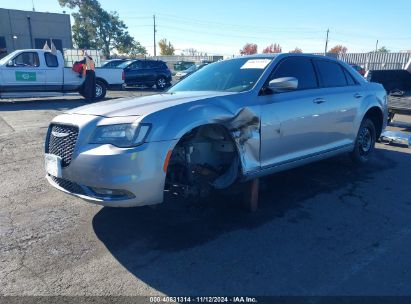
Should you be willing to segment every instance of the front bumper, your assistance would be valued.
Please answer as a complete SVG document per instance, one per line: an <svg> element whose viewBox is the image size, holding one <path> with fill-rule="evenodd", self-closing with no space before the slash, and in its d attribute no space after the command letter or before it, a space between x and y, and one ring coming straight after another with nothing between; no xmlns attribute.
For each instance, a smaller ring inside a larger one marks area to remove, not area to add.
<svg viewBox="0 0 411 304"><path fill-rule="evenodd" d="M175 140L145 143L136 147L124 149L107 144L103 145L89 144L89 140L87 126L94 125L93 121L95 117L88 118L84 115L62 115L63 119L54 120L53 123L64 123L68 117L72 121L82 121L78 124L80 130L70 164L61 170L61 179L54 178L48 174L46 178L51 185L64 192L96 204L112 207L128 207L150 205L161 203L163 199L166 173L163 168L168 151L173 148L177 141ZM125 196L117 195L102 194L100 190L116 193L123 193ZM81 128L83 123L85 127Z"/></svg>
<svg viewBox="0 0 411 304"><path fill-rule="evenodd" d="M73 184L83 190L81 191L73 191L71 187L63 187L50 176L46 176L49 183L56 188L62 191L90 202L105 206L114 207L126 207L150 205L161 203L163 199L165 180L166 174L163 169L164 162L168 151L175 143L172 141L160 142L148 143L133 149L121 149L108 145L97 146L93 145L93 147L87 146L83 147L72 160L69 166L62 169L62 179ZM105 195L97 194L94 189L110 189L114 191L119 190L130 195L123 197L110 197L110 195Z"/></svg>

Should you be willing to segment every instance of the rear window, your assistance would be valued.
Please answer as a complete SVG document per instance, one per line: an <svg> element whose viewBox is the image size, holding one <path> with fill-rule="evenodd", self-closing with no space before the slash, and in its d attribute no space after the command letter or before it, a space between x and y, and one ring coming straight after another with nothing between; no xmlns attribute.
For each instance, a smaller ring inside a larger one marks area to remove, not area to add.
<svg viewBox="0 0 411 304"><path fill-rule="evenodd" d="M320 83L322 87L336 87L347 86L347 82L346 77L342 68L338 63L333 62L325 60L315 60L316 64L320 78Z"/></svg>
<svg viewBox="0 0 411 304"><path fill-rule="evenodd" d="M294 77L298 79L298 89L308 89L317 88L317 81L313 65L310 58L288 58L281 62L270 79L270 80L278 78L287 77Z"/></svg>
<svg viewBox="0 0 411 304"><path fill-rule="evenodd" d="M45 58L46 64L48 67L58 67L58 63L57 56L51 53L48 53L48 52L44 54Z"/></svg>

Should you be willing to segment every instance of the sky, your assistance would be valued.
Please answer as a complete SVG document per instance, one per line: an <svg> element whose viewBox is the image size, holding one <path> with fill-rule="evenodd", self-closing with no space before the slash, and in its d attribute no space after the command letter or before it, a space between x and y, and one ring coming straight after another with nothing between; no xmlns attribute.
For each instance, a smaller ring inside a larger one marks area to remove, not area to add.
<svg viewBox="0 0 411 304"><path fill-rule="evenodd" d="M338 44L346 46L349 52L368 52L374 50L378 39L378 47L384 46L391 51L411 50L411 0L346 0L342 1L326 0L312 0L308 1L298 0L256 0L252 1L234 0L209 0L205 1L187 0L115 0L100 0L102 7L108 11L117 11L128 27L130 34L138 41L147 48L148 53L153 54L153 15L156 14L157 32L157 41L162 38L169 39L176 49L176 55L186 49L191 48L210 55L238 55L239 51L245 43L257 43L259 52L272 43L279 43L285 53L298 47L305 52L324 52L327 28L329 32L329 48ZM70 9L60 7L57 0L21 0L13 2L6 0L0 0L0 8L32 10L33 2L36 11L61 13L65 11L70 14Z"/></svg>

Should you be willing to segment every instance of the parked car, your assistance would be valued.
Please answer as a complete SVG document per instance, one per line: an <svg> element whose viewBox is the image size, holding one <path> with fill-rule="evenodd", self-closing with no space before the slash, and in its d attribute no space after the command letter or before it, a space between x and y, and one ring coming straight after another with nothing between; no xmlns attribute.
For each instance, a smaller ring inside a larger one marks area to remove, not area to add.
<svg viewBox="0 0 411 304"><path fill-rule="evenodd" d="M195 62L187 61L179 61L173 65L174 69L174 71L181 71L185 70L194 65L195 65Z"/></svg>
<svg viewBox="0 0 411 304"><path fill-rule="evenodd" d="M185 78L195 72L199 70L205 66L209 64L207 63L203 64L197 65L193 65L187 69L179 72L175 75L177 80L181 80Z"/></svg>
<svg viewBox="0 0 411 304"><path fill-rule="evenodd" d="M354 161L365 164L372 154L376 140L386 126L387 109L386 92L380 84L368 82L346 64L335 59L305 54L265 54L229 59L209 65L173 86L166 94L110 101L69 110L53 119L49 127L46 143L46 159L47 181L57 189L97 204L116 207L137 206L157 204L163 201L164 191L187 196L202 196L215 189L225 189L234 183L246 181L348 152Z"/></svg>
<svg viewBox="0 0 411 304"><path fill-rule="evenodd" d="M129 86L146 86L151 87L155 85L157 89L162 90L171 84L172 77L171 72L168 68L165 62L158 60L133 60L131 61L127 61L119 65L118 67L124 69L125 75L125 83Z"/></svg>
<svg viewBox="0 0 411 304"><path fill-rule="evenodd" d="M28 49L24 50L17 50L0 60L0 98L13 98L42 97L61 96L68 93L76 92L83 95L83 86L85 78L81 77L70 68L65 68L64 60L60 50L54 55L50 51L35 49ZM107 89L122 89L124 82L122 70L96 68L96 100L102 99L105 97Z"/></svg>
<svg viewBox="0 0 411 304"><path fill-rule="evenodd" d="M360 74L360 75L365 76L366 72L364 68L358 65L354 64L350 64L350 66Z"/></svg>
<svg viewBox="0 0 411 304"><path fill-rule="evenodd" d="M126 59L110 59L103 62L102 61L101 68L117 68L118 66L128 60Z"/></svg>

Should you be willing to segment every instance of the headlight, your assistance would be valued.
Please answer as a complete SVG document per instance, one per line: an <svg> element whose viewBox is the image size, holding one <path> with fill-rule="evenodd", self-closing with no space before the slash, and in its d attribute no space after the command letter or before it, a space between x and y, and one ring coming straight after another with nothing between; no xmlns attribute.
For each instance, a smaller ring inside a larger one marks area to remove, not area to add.
<svg viewBox="0 0 411 304"><path fill-rule="evenodd" d="M111 144L118 147L125 148L137 146L143 143L147 136L150 130L151 126L150 124L144 124L134 123L132 124L121 124L101 126L96 129L91 139L90 143L97 144Z"/></svg>

